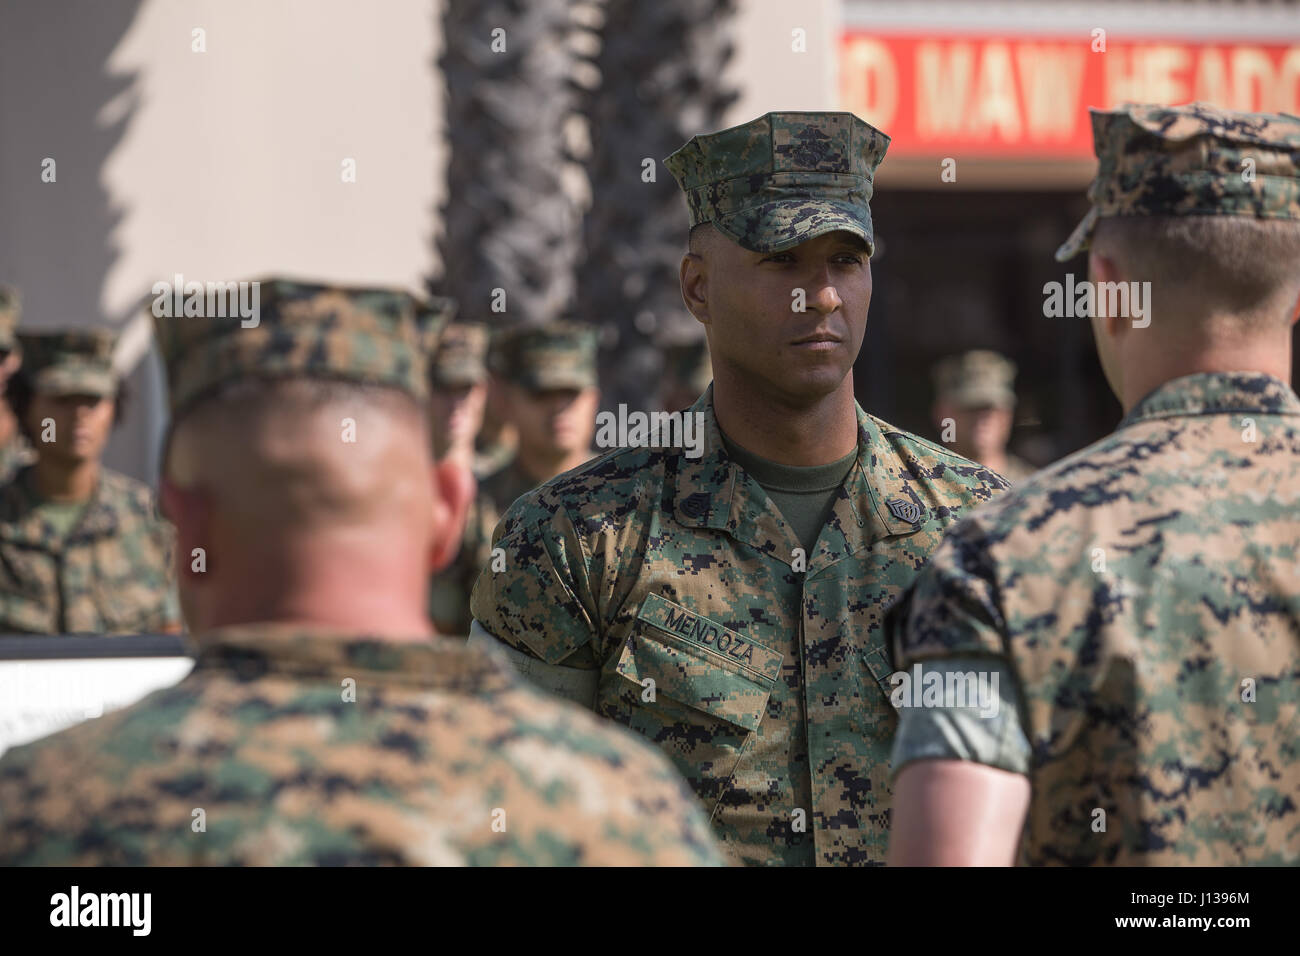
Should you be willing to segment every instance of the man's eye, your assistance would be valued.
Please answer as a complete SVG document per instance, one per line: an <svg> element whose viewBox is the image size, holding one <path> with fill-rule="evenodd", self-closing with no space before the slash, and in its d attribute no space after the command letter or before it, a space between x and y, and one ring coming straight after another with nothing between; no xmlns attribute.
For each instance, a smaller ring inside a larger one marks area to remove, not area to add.
<svg viewBox="0 0 1300 956"><path fill-rule="evenodd" d="M846 253L836 257L840 262L855 264L861 264L862 258L860 255L851 253Z"/></svg>

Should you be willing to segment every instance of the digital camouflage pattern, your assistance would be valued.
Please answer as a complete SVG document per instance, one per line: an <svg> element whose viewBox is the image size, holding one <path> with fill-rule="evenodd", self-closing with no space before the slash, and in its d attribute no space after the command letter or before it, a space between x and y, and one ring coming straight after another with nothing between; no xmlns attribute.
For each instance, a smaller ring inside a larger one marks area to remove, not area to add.
<svg viewBox="0 0 1300 956"><path fill-rule="evenodd" d="M284 625L256 625L202 635L195 670L181 682L126 708L10 751L0 761L0 865L707 865L721 862L706 819L668 763L637 740L528 687L493 656L444 640L400 644Z"/></svg>
<svg viewBox="0 0 1300 956"><path fill-rule="evenodd" d="M573 322L555 322L540 326L521 326L501 333L499 348L500 371L506 381L530 390L563 389L579 389L596 386L598 382L597 361L597 331L594 327Z"/></svg>
<svg viewBox="0 0 1300 956"><path fill-rule="evenodd" d="M891 138L849 112L771 112L748 123L706 135L697 135L663 162L686 195L691 227L707 222L747 250L766 253L783 251L831 231L845 230L861 237L873 253L874 239L869 205L875 171L884 156Z"/></svg>
<svg viewBox="0 0 1300 956"><path fill-rule="evenodd" d="M879 864L885 861L890 808L889 755L896 715L888 700L886 650L878 624L885 607L906 587L956 516L1007 487L988 470L859 411L859 456L812 554L804 558L794 535L755 480L727 457L714 415L711 386L692 409L704 416L705 449L698 460L674 449L617 449L546 483L514 504L497 529L493 543L504 550L504 571L482 574L472 596L473 618L505 644L545 662L601 671L594 710L655 742L690 782L733 860L751 864Z"/></svg>
<svg viewBox="0 0 1300 956"><path fill-rule="evenodd" d="M1088 248L1098 218L1110 216L1223 215L1293 219L1300 218L1300 118L1282 114L1233 112L1199 102L1181 106L1125 105L1111 111L1091 110L1098 172L1087 193L1094 206L1056 254L1058 261L1066 261Z"/></svg>
<svg viewBox="0 0 1300 956"><path fill-rule="evenodd" d="M342 380L393 387L424 400L428 394L428 359L451 312L440 303L422 303L400 290L353 288L273 278L260 280L258 324L245 327L240 317L154 317L156 337L167 372L173 423L201 399L230 381L248 378L273 379L304 377Z"/></svg>
<svg viewBox="0 0 1300 956"><path fill-rule="evenodd" d="M33 467L25 467L0 492L0 633L63 634L106 634L155 633L181 630L181 620L172 564L175 531L158 513L149 487L110 470L101 469L99 482L78 522L65 538L41 515L41 500L33 491Z"/></svg>
<svg viewBox="0 0 1300 956"><path fill-rule="evenodd" d="M1219 865L1300 863L1300 450L1300 401L1285 383L1260 373L1195 374L1165 383L1133 408L1114 434L1063 460L956 525L887 620L896 667L905 671L918 661L992 655L1014 670L1022 702L1021 721L1031 744L1031 803L1020 849L1024 864ZM1105 811L1105 831L1093 830L1097 808Z"/></svg>
<svg viewBox="0 0 1300 956"><path fill-rule="evenodd" d="M118 388L118 377L112 365L113 352L117 341L117 334L105 329L77 329L51 333L20 333L17 337L23 354L21 374L31 382L34 391L51 395L86 395L104 397L115 395Z"/></svg>
<svg viewBox="0 0 1300 956"><path fill-rule="evenodd" d="M488 329L482 325L466 323L455 323L445 327L430 365L431 382L435 387L454 388L476 385L486 380L487 374L486 360L488 345Z"/></svg>

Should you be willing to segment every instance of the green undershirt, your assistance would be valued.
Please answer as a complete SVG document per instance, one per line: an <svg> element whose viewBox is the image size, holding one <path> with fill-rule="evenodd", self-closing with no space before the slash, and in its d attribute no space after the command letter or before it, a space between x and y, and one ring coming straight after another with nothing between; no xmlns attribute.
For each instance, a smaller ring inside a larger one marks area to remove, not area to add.
<svg viewBox="0 0 1300 956"><path fill-rule="evenodd" d="M57 502L41 497L35 489L34 473L31 473L28 485L37 501L35 509L42 519L53 527L59 541L66 539L87 507L89 501L73 502Z"/></svg>
<svg viewBox="0 0 1300 956"><path fill-rule="evenodd" d="M728 454L761 486L792 530L807 554L811 555L821 531L831 514L838 492L856 461L858 452L856 448L843 458L827 464L814 466L790 466L763 458L737 445L723 433L722 438Z"/></svg>

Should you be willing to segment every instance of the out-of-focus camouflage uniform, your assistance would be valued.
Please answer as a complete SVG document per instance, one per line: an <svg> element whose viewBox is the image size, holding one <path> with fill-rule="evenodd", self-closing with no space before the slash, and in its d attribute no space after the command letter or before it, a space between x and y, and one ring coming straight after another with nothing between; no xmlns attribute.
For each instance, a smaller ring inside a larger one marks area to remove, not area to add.
<svg viewBox="0 0 1300 956"><path fill-rule="evenodd" d="M503 334L500 345L500 367L506 380L530 391L557 389L584 389L598 385L597 360L597 334L595 328L572 322L556 322L543 326L521 327ZM552 476L535 477L526 472L517 455L503 467L480 480L480 495L484 500L484 522L490 529L516 499Z"/></svg>
<svg viewBox="0 0 1300 956"><path fill-rule="evenodd" d="M521 683L493 656L441 638L396 642L289 622L228 628L193 636L199 650L196 669L180 683L129 707L8 752L0 760L0 864L124 863L129 864L705 864L721 862L702 813L666 761L643 743ZM159 318L156 331L171 385L172 423L227 383L260 378L336 379L398 388L423 401L427 394L427 349L437 330L416 318L409 296L399 292L338 288L269 279L262 281L260 324L244 330L237 319Z"/></svg>
<svg viewBox="0 0 1300 956"><path fill-rule="evenodd" d="M152 491L140 482L101 467L99 481L79 517L65 535L58 530L46 510L51 506L36 493L35 466L26 466L0 492L0 633L79 634L150 633L180 630L181 618L173 578L174 531L158 514ZM118 383L110 365L115 336L104 330L81 330L73 332L20 336L25 361L22 372L38 393L113 396Z"/></svg>
<svg viewBox="0 0 1300 956"><path fill-rule="evenodd" d="M490 539L497 515L485 505L484 497L479 493L471 504L458 553L449 566L430 580L429 614L441 634L467 635L470 626L469 597L474 583L490 556ZM476 385L485 381L487 376L486 357L489 333L485 326L458 322L446 327L430 365L431 380L434 387L457 388Z"/></svg>
<svg viewBox="0 0 1300 956"><path fill-rule="evenodd" d="M498 433L495 439L488 440L482 432L476 438L473 470L476 477L481 479L503 468L513 457L517 448L516 440L517 436L511 435L508 441L503 433ZM485 362L490 376L495 376L500 382L501 368L501 356L500 349L502 338L509 330L501 329L489 332L489 340ZM494 383L489 379L488 414L491 410Z"/></svg>
<svg viewBox="0 0 1300 956"><path fill-rule="evenodd" d="M702 334L697 338L685 341L666 341L659 343L663 358L663 372L657 391L661 407L670 412L688 407L705 391L712 380L712 368L707 339Z"/></svg>
<svg viewBox="0 0 1300 956"><path fill-rule="evenodd" d="M992 407L1012 410L1016 403L1014 386L1016 364L999 353L989 350L974 350L937 362L933 370L937 399L966 410ZM1033 465L1014 455L1007 453L998 473L1014 484L1027 478L1037 470Z"/></svg>
<svg viewBox="0 0 1300 956"><path fill-rule="evenodd" d="M255 626L200 635L197 667L185 680L132 706L6 753L0 761L0 865L510 865L700 865L720 862L706 820L666 761L632 738L530 687L494 657L446 640L400 644L289 626ZM355 682L355 701L344 700L347 682ZM205 832L194 831L200 808Z"/></svg>
<svg viewBox="0 0 1300 956"><path fill-rule="evenodd" d="M1019 851L1022 863L1149 865L1295 864L1300 861L1300 583L1300 401L1288 385L1261 372L1195 373L1167 381L1135 404L1114 434L1061 461L957 525L887 619L896 665L901 669L950 663L1006 669L1013 680L1000 694L1021 745L1006 728L993 741L976 720L965 721L965 757L928 729L964 721L959 708L904 708L895 769L917 758L969 759L1028 776L1033 794ZM1090 192L1104 215L1238 215L1300 219L1300 119L1227 113L1195 103L1185 108L1132 107L1092 116L1101 171ZM1061 253L1082 249L1098 216L1091 213ZM1252 184L1240 179L1247 156L1263 175Z"/></svg>
<svg viewBox="0 0 1300 956"><path fill-rule="evenodd" d="M21 317L21 300L17 290L0 284L0 352L9 353L18 349L16 330ZM0 485L7 483L20 468L33 462L35 458L30 445L16 426L12 438L0 445ZM3 400L3 383L0 383L0 401Z"/></svg>

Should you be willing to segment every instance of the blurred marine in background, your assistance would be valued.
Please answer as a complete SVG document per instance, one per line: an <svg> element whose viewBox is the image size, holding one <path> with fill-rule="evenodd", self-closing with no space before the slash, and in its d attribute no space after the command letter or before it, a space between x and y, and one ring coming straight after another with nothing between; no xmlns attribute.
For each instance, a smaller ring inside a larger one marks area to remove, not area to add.
<svg viewBox="0 0 1300 956"><path fill-rule="evenodd" d="M1028 483L956 525L888 619L898 669L954 686L955 675L980 688L980 709L952 700L902 708L893 764L898 774L891 861L906 864L1294 865L1300 862L1300 454L1300 402L1289 384L1292 328L1300 312L1300 117L1232 112L1194 103L1183 107L1133 106L1092 114L1098 171L1088 194L1094 206L1056 256L1064 262L1087 248L1090 282L1150 297L1141 322L1116 294L1096 292L1092 325L1103 370L1126 413L1115 433L1045 469Z"/></svg>
<svg viewBox="0 0 1300 956"><path fill-rule="evenodd" d="M456 323L446 327L430 365L430 406L436 459L456 461L472 472L477 464L474 443L482 423L487 389L488 328L478 324ZM477 489L468 511L461 546L449 566L431 577L429 612L436 628L442 634L467 635L470 625L469 596L476 578L489 560L491 535L497 516ZM476 483L483 475L473 472Z"/></svg>
<svg viewBox="0 0 1300 956"><path fill-rule="evenodd" d="M595 328L571 322L556 322L538 326L523 326L504 332L500 342L500 369L505 388L509 417L518 434L517 451L507 465L484 478L479 489L497 518L521 495L550 479L591 459L599 395L597 369L597 334Z"/></svg>
<svg viewBox="0 0 1300 956"><path fill-rule="evenodd" d="M21 355L16 334L21 315L21 301L18 292L11 287L0 285L0 395L7 391L8 380L21 364ZM18 469L34 461L34 455L20 428L7 400L0 403L0 486L6 484Z"/></svg>
<svg viewBox="0 0 1300 956"><path fill-rule="evenodd" d="M173 530L159 515L149 487L101 466L110 431L121 416L122 385L112 365L115 336L106 330L86 330L18 336L24 364L7 382L7 398L23 434L36 453L36 462L21 468L0 492L0 633L69 634L109 634L179 632L181 619L172 572Z"/></svg>
<svg viewBox="0 0 1300 956"><path fill-rule="evenodd" d="M704 864L720 862L702 812L664 759L641 742L523 684L498 659L436 637L425 613L429 567L443 565L456 546L471 489L457 463L433 464L429 439L427 357L435 332L404 293L269 280L260 283L260 323L244 329L238 319L159 318L156 329L169 380L172 416L163 463L162 499L178 530L183 604L199 652L194 670L185 680L131 706L6 753L0 761L0 864Z"/></svg>
<svg viewBox="0 0 1300 956"><path fill-rule="evenodd" d="M932 415L945 442L959 454L979 462L1014 483L1025 479L1036 470L1033 466L1008 452L1007 447L1013 423L1016 400L1014 385L1016 366L1012 361L996 352L977 349L936 363L933 372L936 394Z"/></svg>

